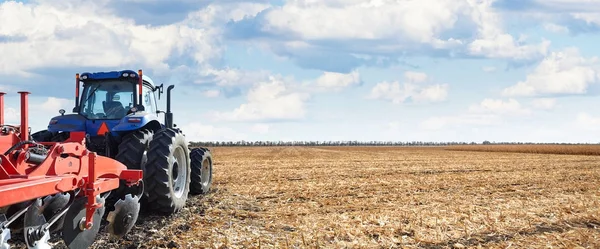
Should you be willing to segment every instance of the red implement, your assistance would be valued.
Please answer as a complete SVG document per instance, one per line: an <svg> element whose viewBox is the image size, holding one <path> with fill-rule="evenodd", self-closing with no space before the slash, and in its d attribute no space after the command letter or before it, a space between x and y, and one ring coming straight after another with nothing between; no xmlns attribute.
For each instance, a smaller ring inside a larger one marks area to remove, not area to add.
<svg viewBox="0 0 600 249"><path fill-rule="evenodd" d="M59 143L51 142L38 143L30 140L28 121L28 92L18 92L21 96L21 124L17 126L4 124L4 93L0 93L0 208L21 203L43 197L71 191L76 191L78 197L87 198L85 219L82 224L88 230L94 223L93 217L95 210L103 206L96 199L99 195L118 188L122 179L129 186L139 184L142 180L142 170L128 170L125 165L108 157L100 156L86 149L84 132L71 132L68 140ZM0 247L4 243L0 239ZM1 225L0 229L5 229Z"/></svg>

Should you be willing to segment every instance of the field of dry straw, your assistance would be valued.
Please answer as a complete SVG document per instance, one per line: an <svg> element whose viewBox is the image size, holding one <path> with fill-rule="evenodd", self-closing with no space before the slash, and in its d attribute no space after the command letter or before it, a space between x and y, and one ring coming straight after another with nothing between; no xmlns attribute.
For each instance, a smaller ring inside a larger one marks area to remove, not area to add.
<svg viewBox="0 0 600 249"><path fill-rule="evenodd" d="M551 154L578 155L600 155L600 145L589 144L589 145L581 144L583 145L563 145L557 144L553 145L549 144L533 145L507 145L504 144L500 145L460 145L447 147L448 150L471 151L498 152L509 152L528 153Z"/></svg>
<svg viewBox="0 0 600 249"><path fill-rule="evenodd" d="M99 248L292 248L573 248L600 248L600 158L594 156L452 151L441 148L402 148L320 147L213 148L215 166L213 191L203 198L192 198L186 210L169 218L145 217L123 241L109 242L102 234L94 247Z"/></svg>

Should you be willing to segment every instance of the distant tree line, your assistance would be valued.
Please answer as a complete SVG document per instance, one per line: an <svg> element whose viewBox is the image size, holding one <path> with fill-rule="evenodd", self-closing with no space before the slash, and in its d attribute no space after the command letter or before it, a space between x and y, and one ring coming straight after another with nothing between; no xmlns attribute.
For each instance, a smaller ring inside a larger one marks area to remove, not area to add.
<svg viewBox="0 0 600 249"><path fill-rule="evenodd" d="M479 143L473 142L436 142L408 141L405 142L401 141L248 141L243 140L239 141L214 141L190 142L190 147L196 147L200 146L209 147L217 147L254 146L403 146L407 147L414 146L441 146L464 145L475 145L479 144L490 145L496 144L501 145L539 145L543 144L552 145L562 145L573 144L571 143L543 143L521 142L496 142L484 141Z"/></svg>

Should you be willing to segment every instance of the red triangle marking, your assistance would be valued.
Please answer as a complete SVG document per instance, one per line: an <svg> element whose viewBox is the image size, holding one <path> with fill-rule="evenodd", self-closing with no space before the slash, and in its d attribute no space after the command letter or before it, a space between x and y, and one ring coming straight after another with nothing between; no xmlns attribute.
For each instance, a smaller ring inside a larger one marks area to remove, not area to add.
<svg viewBox="0 0 600 249"><path fill-rule="evenodd" d="M109 131L109 130L105 122L103 122L97 132L97 135L105 135L103 134Z"/></svg>

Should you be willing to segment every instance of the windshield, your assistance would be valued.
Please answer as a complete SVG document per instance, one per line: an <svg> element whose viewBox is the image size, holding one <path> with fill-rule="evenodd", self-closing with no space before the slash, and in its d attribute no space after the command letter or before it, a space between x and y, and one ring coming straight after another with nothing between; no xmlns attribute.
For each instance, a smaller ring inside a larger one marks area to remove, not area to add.
<svg viewBox="0 0 600 249"><path fill-rule="evenodd" d="M127 81L102 81L100 82L86 83L83 90L80 114L89 119L120 119L126 116L127 111L133 106L135 84Z"/></svg>

